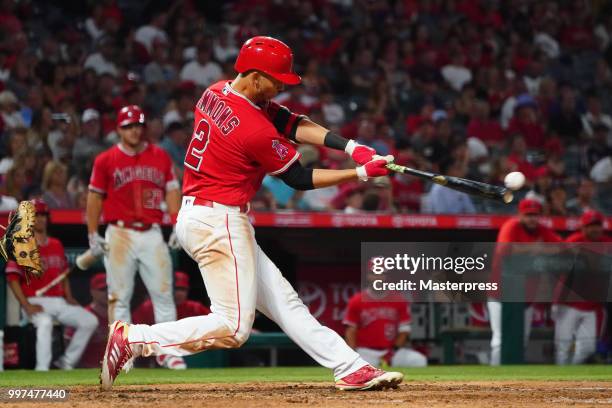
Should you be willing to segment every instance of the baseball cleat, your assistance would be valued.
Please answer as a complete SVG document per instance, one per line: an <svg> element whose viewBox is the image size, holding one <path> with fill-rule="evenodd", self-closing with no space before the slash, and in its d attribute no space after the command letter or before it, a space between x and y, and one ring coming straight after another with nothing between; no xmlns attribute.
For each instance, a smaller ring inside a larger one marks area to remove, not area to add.
<svg viewBox="0 0 612 408"><path fill-rule="evenodd" d="M106 347L101 369L100 378L101 390L110 390L116 378L122 369L127 372L132 367L135 356L128 341L128 334L129 324L121 321L115 321L109 328L109 333Z"/></svg>
<svg viewBox="0 0 612 408"><path fill-rule="evenodd" d="M187 368L185 361L182 357L169 355L156 355L156 361L159 366L167 368L174 370L183 370Z"/></svg>
<svg viewBox="0 0 612 408"><path fill-rule="evenodd" d="M367 365L335 382L335 387L340 390L346 391L375 390L393 389L397 388L403 379L403 374L398 372L386 372L369 365Z"/></svg>

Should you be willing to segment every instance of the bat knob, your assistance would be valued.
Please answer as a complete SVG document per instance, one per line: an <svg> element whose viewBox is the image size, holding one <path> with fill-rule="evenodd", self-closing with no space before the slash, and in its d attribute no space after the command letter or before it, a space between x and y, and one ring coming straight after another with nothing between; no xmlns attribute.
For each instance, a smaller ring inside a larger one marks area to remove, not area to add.
<svg viewBox="0 0 612 408"><path fill-rule="evenodd" d="M512 202L514 197L512 192L509 190L507 190L503 193L502 198L505 204L508 204Z"/></svg>

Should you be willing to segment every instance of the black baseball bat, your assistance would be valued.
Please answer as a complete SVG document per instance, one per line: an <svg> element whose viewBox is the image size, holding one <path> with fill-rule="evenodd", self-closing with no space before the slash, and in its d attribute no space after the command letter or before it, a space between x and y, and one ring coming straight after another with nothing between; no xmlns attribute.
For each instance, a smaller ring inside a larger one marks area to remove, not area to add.
<svg viewBox="0 0 612 408"><path fill-rule="evenodd" d="M464 192L468 194L475 195L502 202L507 204L513 201L513 193L507 188L457 177L442 175L425 171L418 170L392 163L388 163L386 167L390 170L395 172L412 175L424 179L429 180L437 184L456 190Z"/></svg>

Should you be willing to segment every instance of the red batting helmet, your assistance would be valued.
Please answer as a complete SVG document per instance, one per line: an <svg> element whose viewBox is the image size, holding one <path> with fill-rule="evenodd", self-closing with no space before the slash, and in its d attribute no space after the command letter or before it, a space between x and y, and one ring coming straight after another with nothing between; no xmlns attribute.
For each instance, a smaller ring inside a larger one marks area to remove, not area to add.
<svg viewBox="0 0 612 408"><path fill-rule="evenodd" d="M32 200L33 203L35 208L35 211L37 215L44 214L48 214L49 210L48 206L44 200L40 198L37 198Z"/></svg>
<svg viewBox="0 0 612 408"><path fill-rule="evenodd" d="M250 70L257 70L265 73L285 84L294 85L301 83L301 77L293 72L293 54L290 48L283 42L274 38L265 36L256 36L246 41L243 45L238 56L235 65L236 72L243 73Z"/></svg>
<svg viewBox="0 0 612 408"><path fill-rule="evenodd" d="M140 107L136 105L129 105L124 107L118 112L117 119L117 126L120 127L126 126L135 123L142 124L144 125L145 121L145 117L144 113Z"/></svg>

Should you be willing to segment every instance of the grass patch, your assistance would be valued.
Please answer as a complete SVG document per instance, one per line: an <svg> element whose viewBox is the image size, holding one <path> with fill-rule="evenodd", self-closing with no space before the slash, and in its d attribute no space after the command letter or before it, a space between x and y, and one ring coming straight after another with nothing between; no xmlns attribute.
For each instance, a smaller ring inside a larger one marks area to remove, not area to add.
<svg viewBox="0 0 612 408"><path fill-rule="evenodd" d="M612 370L610 366L600 365L567 366L561 367L548 365L519 365L498 367L480 366L436 366L414 369L398 369L406 375L406 381L423 381L427 382L440 381L523 381L535 380L539 381L558 380L589 381L612 381ZM122 372L116 383L137 385L154 384L204 383L262 382L333 382L332 374L329 370L319 367L259 367L257 368L230 368L190 369L182 371L172 371L165 369L151 369L137 368L126 374ZM98 369L77 369L72 371L55 370L47 372L38 372L27 370L8 370L0 373L0 387L29 387L92 385L98 385Z"/></svg>

